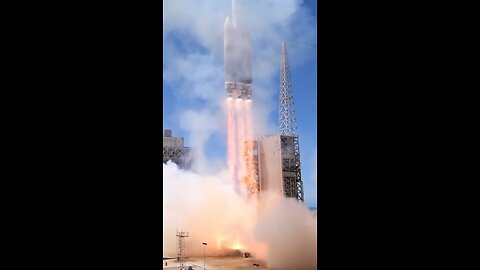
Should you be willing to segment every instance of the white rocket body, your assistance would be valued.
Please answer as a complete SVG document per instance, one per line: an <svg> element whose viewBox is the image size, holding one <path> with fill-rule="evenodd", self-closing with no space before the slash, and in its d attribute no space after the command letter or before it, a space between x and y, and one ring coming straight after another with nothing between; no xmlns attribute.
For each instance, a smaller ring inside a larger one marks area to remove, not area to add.
<svg viewBox="0 0 480 270"><path fill-rule="evenodd" d="M252 59L250 35L248 31L241 28L241 22L239 16L238 7L235 0L232 0L232 18L227 17L224 24L224 52L225 88L229 97L251 100L252 94Z"/></svg>

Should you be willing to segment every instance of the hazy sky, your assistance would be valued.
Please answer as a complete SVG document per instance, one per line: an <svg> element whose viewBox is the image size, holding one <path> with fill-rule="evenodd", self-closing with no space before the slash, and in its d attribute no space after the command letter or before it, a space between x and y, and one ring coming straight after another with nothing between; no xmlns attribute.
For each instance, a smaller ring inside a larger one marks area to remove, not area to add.
<svg viewBox="0 0 480 270"><path fill-rule="evenodd" d="M174 136L184 137L187 145L195 147L199 153L199 158L206 162L206 173L226 167L226 125L222 107L226 95L223 83L223 24L226 16L231 16L231 2L223 0L166 0L164 4L164 36L163 128L172 128ZM316 206L317 202L316 192L317 110L317 67L316 38L317 30L316 5L315 1L288 0L237 0L241 8L242 18L251 32L253 56L253 98L255 129L260 134L278 134L280 47L281 40L286 40L289 59L300 143L300 149L305 196L305 201L308 206Z"/></svg>

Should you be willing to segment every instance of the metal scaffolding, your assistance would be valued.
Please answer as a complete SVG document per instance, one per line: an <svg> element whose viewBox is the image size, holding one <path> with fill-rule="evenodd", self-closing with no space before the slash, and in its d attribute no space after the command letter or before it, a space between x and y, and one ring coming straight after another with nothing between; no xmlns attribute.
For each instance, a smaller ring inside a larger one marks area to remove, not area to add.
<svg viewBox="0 0 480 270"><path fill-rule="evenodd" d="M304 201L303 182L301 178L300 152L299 147L299 140L297 130L292 89L291 79L287 56L287 52L285 42L282 42L281 51L280 84L280 92L279 97L280 101L279 118L279 132L281 136L281 145L283 158L282 163L284 190L284 195L288 197L293 197L300 201Z"/></svg>
<svg viewBox="0 0 480 270"><path fill-rule="evenodd" d="M178 255L177 259L180 263L180 270L187 269L187 268L185 265L186 261L185 248L185 238L189 236L189 234L190 233L181 231L182 232L177 232L176 236L178 237Z"/></svg>
<svg viewBox="0 0 480 270"><path fill-rule="evenodd" d="M193 158L193 149L190 147L185 147L184 144L183 138L179 137L172 137L172 130L165 129L163 139L163 163L167 163L170 160L176 164L181 168L186 169L190 168Z"/></svg>
<svg viewBox="0 0 480 270"><path fill-rule="evenodd" d="M298 136L280 136L281 145L282 161L283 188L285 197L290 197L295 198L300 201L304 201L304 197L303 184L301 177L300 158L298 146Z"/></svg>
<svg viewBox="0 0 480 270"><path fill-rule="evenodd" d="M193 154L192 148L188 147L184 147L180 148L176 147L165 147L164 145L163 150L163 163L166 163L170 160L176 164L181 168L189 168L191 164L192 160L192 152Z"/></svg>

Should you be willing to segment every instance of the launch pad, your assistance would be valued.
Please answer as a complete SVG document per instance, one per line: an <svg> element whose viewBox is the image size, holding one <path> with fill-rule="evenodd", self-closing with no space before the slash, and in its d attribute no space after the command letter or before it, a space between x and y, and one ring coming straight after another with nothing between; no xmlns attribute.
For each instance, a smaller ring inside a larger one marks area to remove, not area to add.
<svg viewBox="0 0 480 270"><path fill-rule="evenodd" d="M260 269L267 270L269 269L265 261L258 259L250 257L246 258L242 256L227 256L223 257L205 257L206 264L204 269L204 257L194 257L190 258L186 263L187 269L198 270L202 270L206 269L211 270L232 270L255 269ZM163 264L163 269L180 270L180 264L174 260L169 260L167 265Z"/></svg>

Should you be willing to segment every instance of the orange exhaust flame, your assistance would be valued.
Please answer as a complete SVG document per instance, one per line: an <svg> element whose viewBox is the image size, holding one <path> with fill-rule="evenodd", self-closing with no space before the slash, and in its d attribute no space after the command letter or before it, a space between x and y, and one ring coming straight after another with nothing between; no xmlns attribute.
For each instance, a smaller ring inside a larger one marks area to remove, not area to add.
<svg viewBox="0 0 480 270"><path fill-rule="evenodd" d="M253 139L252 114L251 112L252 102L239 99L227 99L227 140L229 173L231 180L234 184L240 184L240 191L244 196L249 197L253 193L255 193L257 188L255 176L256 170L254 165L253 150Z"/></svg>
<svg viewBox="0 0 480 270"><path fill-rule="evenodd" d="M238 243L236 244L233 246L232 245L232 249L236 250L240 250L244 248L243 247L241 244Z"/></svg>
<svg viewBox="0 0 480 270"><path fill-rule="evenodd" d="M233 101L230 97L227 101L227 143L228 161L229 175L230 181L235 182L235 168L237 152L236 150L237 146L236 145L236 132L235 117L235 113L233 105Z"/></svg>

